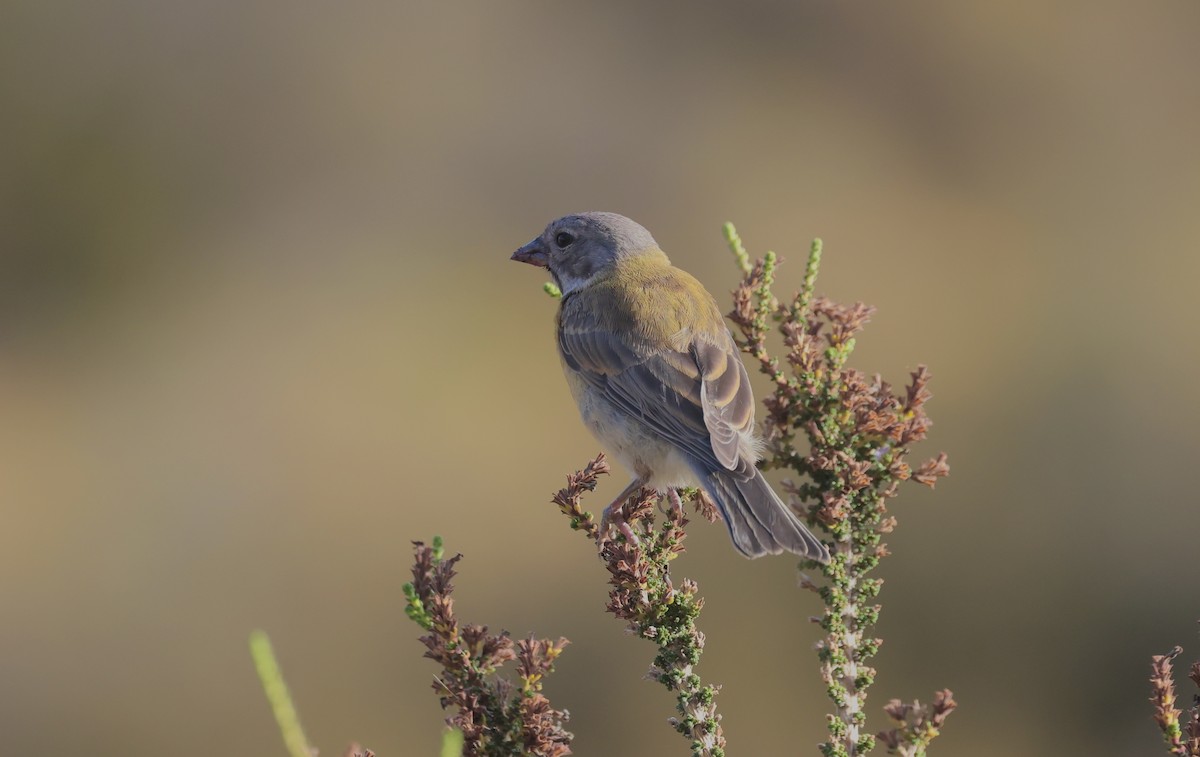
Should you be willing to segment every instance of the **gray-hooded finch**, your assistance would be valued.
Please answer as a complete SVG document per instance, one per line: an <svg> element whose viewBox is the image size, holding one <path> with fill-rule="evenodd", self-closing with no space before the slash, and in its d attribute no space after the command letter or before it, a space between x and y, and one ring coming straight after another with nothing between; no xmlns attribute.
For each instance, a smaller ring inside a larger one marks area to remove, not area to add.
<svg viewBox="0 0 1200 757"><path fill-rule="evenodd" d="M757 467L759 443L754 433L754 401L746 372L733 339L712 296L693 276L673 266L647 230L628 218L612 213L591 212L562 217L549 224L541 235L515 252L511 259L548 269L563 293L557 319L557 342L565 374L586 426L636 476L605 512L605 521L613 520L615 507L643 486L666 492L682 486L700 486L715 500L737 550L749 558L786 551L825 562L830 554L774 492Z"/></svg>

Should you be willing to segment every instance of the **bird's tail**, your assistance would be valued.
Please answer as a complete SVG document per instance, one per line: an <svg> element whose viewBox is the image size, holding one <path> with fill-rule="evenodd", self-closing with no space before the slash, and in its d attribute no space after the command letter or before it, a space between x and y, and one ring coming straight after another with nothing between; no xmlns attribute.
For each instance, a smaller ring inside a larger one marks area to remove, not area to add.
<svg viewBox="0 0 1200 757"><path fill-rule="evenodd" d="M746 480L724 471L713 472L701 477L707 492L714 498L730 532L735 548L746 557L755 558L768 554L778 554L785 551L822 562L829 562L829 552L825 545L812 534L773 490L760 471L754 470L754 476Z"/></svg>

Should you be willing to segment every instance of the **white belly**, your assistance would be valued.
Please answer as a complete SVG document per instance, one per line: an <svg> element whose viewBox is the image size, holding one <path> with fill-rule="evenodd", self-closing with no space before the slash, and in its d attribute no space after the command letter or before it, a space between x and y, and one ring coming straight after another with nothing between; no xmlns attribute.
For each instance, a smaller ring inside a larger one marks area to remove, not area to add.
<svg viewBox="0 0 1200 757"><path fill-rule="evenodd" d="M640 421L615 407L598 391L574 374L570 369L566 369L567 380L578 404L583 421L610 454L633 472L635 476L646 481L646 485L661 491L682 486L695 486L699 483L682 454L659 434Z"/></svg>

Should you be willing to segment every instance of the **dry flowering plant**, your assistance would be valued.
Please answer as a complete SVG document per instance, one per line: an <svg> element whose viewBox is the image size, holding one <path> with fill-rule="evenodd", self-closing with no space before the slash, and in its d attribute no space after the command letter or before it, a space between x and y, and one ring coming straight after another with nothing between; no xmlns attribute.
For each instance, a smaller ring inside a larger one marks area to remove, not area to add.
<svg viewBox="0 0 1200 757"><path fill-rule="evenodd" d="M1161 731L1170 755L1177 757L1200 757L1200 693L1193 696L1192 704L1187 713L1185 722L1181 724L1182 711L1176 707L1176 696L1173 665L1175 659L1184 651L1177 645L1169 654L1152 656L1150 681L1152 691L1150 700L1154 706L1154 719ZM1188 677L1200 692L1200 660L1190 666Z"/></svg>
<svg viewBox="0 0 1200 757"><path fill-rule="evenodd" d="M857 337L875 310L861 303L845 306L814 295L822 251L820 239L812 244L801 289L788 301L780 301L772 292L779 259L771 252L752 262L732 224L725 224L725 237L744 277L734 292L734 307L729 316L740 332L739 345L771 380L772 392L765 400L764 434L768 445L763 467L783 469L797 477L785 484L793 508L824 536L832 557L827 565L809 561L806 568L820 571L825 580L820 583L804 576L800 585L819 594L826 610L818 621L826 636L817 644L821 673L835 710L828 718L829 738L819 748L828 757L863 755L875 747L877 738L866 730L865 698L877 672L868 664L882 642L871 634L881 608L875 601L883 582L869 575L889 552L883 539L897 524L885 505L907 480L931 487L950 472L944 452L912 469L906 459L912 445L924 439L931 424L925 410L930 376L924 365L916 368L904 390L898 392L878 375L871 377L847 365ZM922 755L956 704L949 689L936 693L932 709L893 700L886 709L894 727L877 735L893 754ZM782 358L769 350L767 341L774 326L783 340Z"/></svg>
<svg viewBox="0 0 1200 757"><path fill-rule="evenodd" d="M817 594L824 605L816 647L819 672L831 704L825 741L817 748L826 757L858 757L882 744L890 754L923 756L957 705L950 690L937 691L929 704L891 700L883 709L890 727L873 733L866 728L866 697L876 673L869 663L882 642L872 634L881 609L876 600L883 582L870 574L889 553L883 539L897 526L886 505L908 481L932 487L949 470L944 452L913 467L908 452L928 434L929 372L920 365L901 389L847 366L857 336L875 310L865 304L841 305L814 294L822 249L819 239L812 245L799 292L783 301L772 293L779 261L773 252L752 261L732 225L726 224L725 235L742 277L733 294L732 320L740 347L772 382L762 423L766 447L762 468L786 470L790 477L782 486L795 512L824 540L832 555L829 564L803 561L800 586ZM685 550L688 505L711 523L720 516L702 491L637 492L618 507L619 530L603 529L583 503L610 468L602 453L572 475L551 499L573 528L589 538L608 574L609 594L606 610L625 623L628 630L658 648L647 675L675 695L675 715L667 720L697 757L724 757L727 748L716 699L718 687L701 679L696 670L706 640L696 623L704 604L695 581L671 576L672 561ZM442 754L559 756L571 754L567 711L553 708L541 689L568 640L512 639L507 632L492 633L484 626L460 623L454 611L452 580L462 555L447 558L439 538L429 544L414 542L413 580L404 587L407 615L421 628L425 654L442 668L433 683L455 741ZM1196 709L1191 712L1185 743L1170 681L1170 656L1156 658L1155 699L1159 721L1176 755L1200 757ZM501 674L508 663L515 663L515 679ZM560 296L554 285L546 285L548 295Z"/></svg>
<svg viewBox="0 0 1200 757"><path fill-rule="evenodd" d="M554 710L542 692L542 682L567 643L567 639L550 640L531 637L514 642L507 632L491 634L486 626L460 623L454 612L451 583L462 555L446 558L440 538L435 537L432 545L414 541L413 581L404 586L407 616L427 632L419 639L426 647L425 655L443 668L432 684L443 708L455 711L445 722L463 734L465 754L492 757L511 755L533 755L537 757L560 757L571 753L569 745L574 736L563 728L569 716L565 710ZM496 674L509 661L515 661L520 684Z"/></svg>
<svg viewBox="0 0 1200 757"><path fill-rule="evenodd" d="M657 645L658 650L647 676L675 693L677 716L667 721L690 742L692 754L698 757L722 757L725 753L725 740L715 702L717 687L704 684L695 672L706 639L695 625L703 603L696 582L684 578L676 587L670 575L670 562L684 551L686 516L683 502L692 501L697 512L710 522L717 520L716 506L699 490L691 489L661 497L654 490L643 489L622 504L616 516L625 523L632 540L623 535L613 537L598 526L592 514L581 507L582 495L595 489L598 476L610 472L605 456L601 453L582 470L568 476L567 486L554 495L553 501L570 520L571 527L593 539L609 574L610 594L606 610L626 622L628 631ZM661 502L666 504L660 524L655 522L655 506Z"/></svg>
<svg viewBox="0 0 1200 757"><path fill-rule="evenodd" d="M825 636L817 645L820 673L834 709L828 717L828 739L818 747L828 757L865 755L880 742L893 754L923 756L956 705L950 690L937 691L930 705L892 700L883 708L892 726L875 735L865 730L865 698L876 671L867 663L882 643L870 633L881 609L875 601L883 581L868 575L888 553L882 538L897 525L885 506L905 480L931 486L950 471L943 453L913 468L906 460L911 447L926 437L929 372L919 366L902 392L847 365L857 335L874 311L864 304L844 306L814 295L821 252L819 240L812 246L800 292L784 303L772 293L778 261L773 252L752 263L733 227L725 225L726 238L742 273L729 317L741 335L737 342L772 382L762 429L768 446L762 467L785 469L796 477L784 485L795 511L824 536L832 557L828 565L808 561L801 567L822 572L822 582L803 575L800 585L817 593L826 607L818 622ZM710 522L718 518L714 505L698 490L660 494L642 489L620 505L614 521L626 524L618 533L603 529L581 503L610 467L602 454L572 475L552 500L576 530L591 538L609 575L608 612L625 622L630 632L655 644L658 650L647 676L675 694L677 714L667 722L686 739L696 757L723 757L726 743L716 703L717 686L704 683L695 670L706 639L695 623L704 604L694 580L672 578L671 561L685 550L686 502ZM500 716L515 701L503 683L483 683L502 662L500 648L485 629L472 635L476 655L462 655L444 630L449 577L455 559L439 562L419 543L413 583L407 589L411 616L426 629L427 655L442 663L447 679L435 682L444 706L457 708L449 722L466 733L468 754L502 754L478 746L491 730L479 725L498 723L502 733L517 734L519 719ZM555 737L541 740L566 751L570 736L560 729L565 716L541 720ZM783 349L777 357L767 345L772 331L778 331ZM516 745L521 741L510 734L502 743Z"/></svg>
<svg viewBox="0 0 1200 757"><path fill-rule="evenodd" d="M728 316L737 329L739 346L771 381L771 392L764 400L765 468L786 470L792 477L783 484L792 507L826 543L832 556L828 564L805 561L799 585L821 597L825 612L814 620L824 634L814 647L832 711L826 717L828 736L818 749L825 757L858 757L882 744L890 754L923 757L957 705L950 689L938 690L928 704L891 699L883 708L891 727L872 733L866 729L866 696L877 672L868 664L882 643L872 632L881 608L876 602L883 581L870 575L888 553L884 539L897 525L886 504L908 480L931 487L950 471L944 452L913 467L907 460L911 447L924 439L931 424L925 410L930 374L919 365L901 390L847 366L857 336L875 311L861 302L846 306L814 295L822 248L819 239L812 244L800 290L790 300L780 301L772 292L779 261L772 252L752 262L733 226L726 223L725 236L742 274ZM701 490L659 493L644 489L618 505L619 532L603 529L582 503L610 468L602 453L574 474L551 499L572 526L592 540L609 576L608 611L658 648L647 676L674 693L676 714L667 722L686 739L695 757L724 757L726 742L716 704L717 686L702 681L696 670L706 640L696 623L704 604L695 581L671 577L672 561L684 551L687 503L711 523L720 517ZM440 755L557 757L572 754L567 711L554 708L543 693L543 683L568 640L512 639L507 632L491 633L486 626L461 623L455 614L451 583L462 555L446 558L440 537L430 543L414 542L413 580L405 585L406 613L422 630L426 656L441 665L432 685L449 717ZM1150 681L1154 720L1172 757L1200 757L1200 694L1195 694L1186 713L1177 706L1174 663L1183 651L1177 646L1168 654L1152 656ZM251 655L290 757L314 757L266 633L255 631L250 638ZM375 757L372 751L351 743L343 757ZM1191 663L1187 676L1200 692L1200 661ZM515 679L501 674L507 664L515 662ZM547 295L561 296L554 284L545 285Z"/></svg>

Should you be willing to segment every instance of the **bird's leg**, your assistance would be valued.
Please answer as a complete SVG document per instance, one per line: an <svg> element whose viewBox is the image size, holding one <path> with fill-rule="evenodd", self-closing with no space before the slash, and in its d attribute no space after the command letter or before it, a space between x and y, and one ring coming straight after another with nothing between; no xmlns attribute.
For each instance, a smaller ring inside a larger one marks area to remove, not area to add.
<svg viewBox="0 0 1200 757"><path fill-rule="evenodd" d="M682 519L684 515L684 506L678 488L672 488L667 491L667 496L675 512L680 519Z"/></svg>
<svg viewBox="0 0 1200 757"><path fill-rule="evenodd" d="M625 519L622 511L622 507L630 496L644 487L646 482L645 478L636 478L604 509L601 520L601 534L606 534L610 527L615 527L630 543L635 545L639 544L639 540Z"/></svg>

